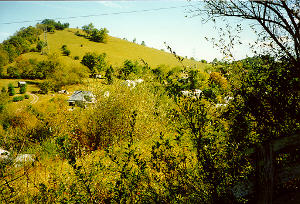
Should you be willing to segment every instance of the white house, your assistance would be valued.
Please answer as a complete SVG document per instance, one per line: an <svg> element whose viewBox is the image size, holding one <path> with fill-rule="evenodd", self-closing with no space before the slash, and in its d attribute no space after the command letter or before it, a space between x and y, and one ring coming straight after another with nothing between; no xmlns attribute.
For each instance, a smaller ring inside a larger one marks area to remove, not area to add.
<svg viewBox="0 0 300 204"><path fill-rule="evenodd" d="M25 86L26 84L26 82L24 81L19 81L18 83L18 87Z"/></svg>
<svg viewBox="0 0 300 204"><path fill-rule="evenodd" d="M199 98L200 98L202 91L203 90L197 89L192 90L194 91L189 90L185 90L181 91L181 94L185 97L189 97L198 99Z"/></svg>
<svg viewBox="0 0 300 204"><path fill-rule="evenodd" d="M136 80L127 80L123 82L124 85L131 88L135 88L136 86L144 81L143 79L138 79Z"/></svg>
<svg viewBox="0 0 300 204"><path fill-rule="evenodd" d="M70 106L74 106L76 105L81 107L85 107L86 105L95 103L95 96L91 93L93 92L87 91L75 91L70 97L68 100Z"/></svg>

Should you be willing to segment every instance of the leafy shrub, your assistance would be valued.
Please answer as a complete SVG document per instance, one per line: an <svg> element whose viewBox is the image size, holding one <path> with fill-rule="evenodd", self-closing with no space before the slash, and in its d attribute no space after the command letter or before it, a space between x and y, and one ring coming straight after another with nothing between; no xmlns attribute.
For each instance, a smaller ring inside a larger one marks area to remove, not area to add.
<svg viewBox="0 0 300 204"><path fill-rule="evenodd" d="M210 79L211 83L214 83L220 87L220 88L225 89L227 88L227 81L225 77L223 77L221 73L217 72L212 72L210 75L209 81Z"/></svg>
<svg viewBox="0 0 300 204"><path fill-rule="evenodd" d="M45 19L39 24L46 25L47 31L48 32L54 32L55 28L57 30L64 30L64 29L69 27L69 23L61 23L60 21L56 22L55 20L51 19Z"/></svg>
<svg viewBox="0 0 300 204"><path fill-rule="evenodd" d="M15 95L15 91L14 87L12 83L9 83L8 88L8 92L10 97L11 96Z"/></svg>
<svg viewBox="0 0 300 204"><path fill-rule="evenodd" d="M37 46L36 45L37 52L43 51L41 50L48 45L47 44L47 43L43 41L38 41Z"/></svg>
<svg viewBox="0 0 300 204"><path fill-rule="evenodd" d="M49 81L45 81L39 84L41 94L46 94L51 90L53 89L53 83Z"/></svg>
<svg viewBox="0 0 300 204"><path fill-rule="evenodd" d="M141 67L136 60L135 62L134 62L130 60L125 60L123 66L119 71L120 78L124 79L128 79L130 74L133 73L133 74L137 74L141 72Z"/></svg>
<svg viewBox="0 0 300 204"><path fill-rule="evenodd" d="M64 51L63 49L63 53L65 56L69 56L71 52L70 50L66 49Z"/></svg>
<svg viewBox="0 0 300 204"><path fill-rule="evenodd" d="M87 52L83 57L81 61L81 63L90 69L92 75L96 74L97 71L101 71L105 69L107 67L107 63L105 57L106 59L106 53L103 53L99 55L93 52L94 53Z"/></svg>
<svg viewBox="0 0 300 204"><path fill-rule="evenodd" d="M26 94L25 93L25 97L24 95L25 99L29 99L30 96Z"/></svg>
<svg viewBox="0 0 300 204"><path fill-rule="evenodd" d="M20 95L21 94L27 93L26 92L27 85L25 84L26 85L22 85L19 90L20 91Z"/></svg>
<svg viewBox="0 0 300 204"><path fill-rule="evenodd" d="M24 96L15 96L17 97L13 97L13 102L16 102L24 100Z"/></svg>
<svg viewBox="0 0 300 204"><path fill-rule="evenodd" d="M114 71L111 65L109 68L108 67L105 74L106 80L107 78L107 83L110 84L114 83L113 82L113 73Z"/></svg>
<svg viewBox="0 0 300 204"><path fill-rule="evenodd" d="M79 56L74 56L74 60L79 60Z"/></svg>

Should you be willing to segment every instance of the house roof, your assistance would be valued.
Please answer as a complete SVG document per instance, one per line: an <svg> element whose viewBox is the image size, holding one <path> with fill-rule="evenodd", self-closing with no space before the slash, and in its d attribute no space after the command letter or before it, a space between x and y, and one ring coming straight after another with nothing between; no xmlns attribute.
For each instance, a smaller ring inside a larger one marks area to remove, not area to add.
<svg viewBox="0 0 300 204"><path fill-rule="evenodd" d="M94 96L92 93L93 92L87 91L75 91L70 97L68 100L68 102L79 101L85 102L88 101L86 97L88 97L92 99Z"/></svg>

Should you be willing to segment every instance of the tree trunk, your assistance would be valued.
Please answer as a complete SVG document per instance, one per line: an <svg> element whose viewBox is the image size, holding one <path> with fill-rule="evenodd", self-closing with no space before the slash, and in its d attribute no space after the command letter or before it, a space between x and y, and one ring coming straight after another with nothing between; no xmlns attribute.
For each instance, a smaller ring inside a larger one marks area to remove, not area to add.
<svg viewBox="0 0 300 204"><path fill-rule="evenodd" d="M273 195L274 181L274 161L273 163L274 157L273 147L270 143L265 145L260 145L257 149L257 161L256 170L257 186L256 191L257 189L257 203L260 204L271 204L272 202Z"/></svg>

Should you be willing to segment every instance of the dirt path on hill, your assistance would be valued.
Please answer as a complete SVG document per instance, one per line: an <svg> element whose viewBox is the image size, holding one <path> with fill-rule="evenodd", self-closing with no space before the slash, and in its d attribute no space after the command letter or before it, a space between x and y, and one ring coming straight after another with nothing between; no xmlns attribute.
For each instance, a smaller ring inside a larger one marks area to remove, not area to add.
<svg viewBox="0 0 300 204"><path fill-rule="evenodd" d="M38 96L34 94L30 94L33 98L33 100L29 103L31 104L35 104L39 99L39 97Z"/></svg>

